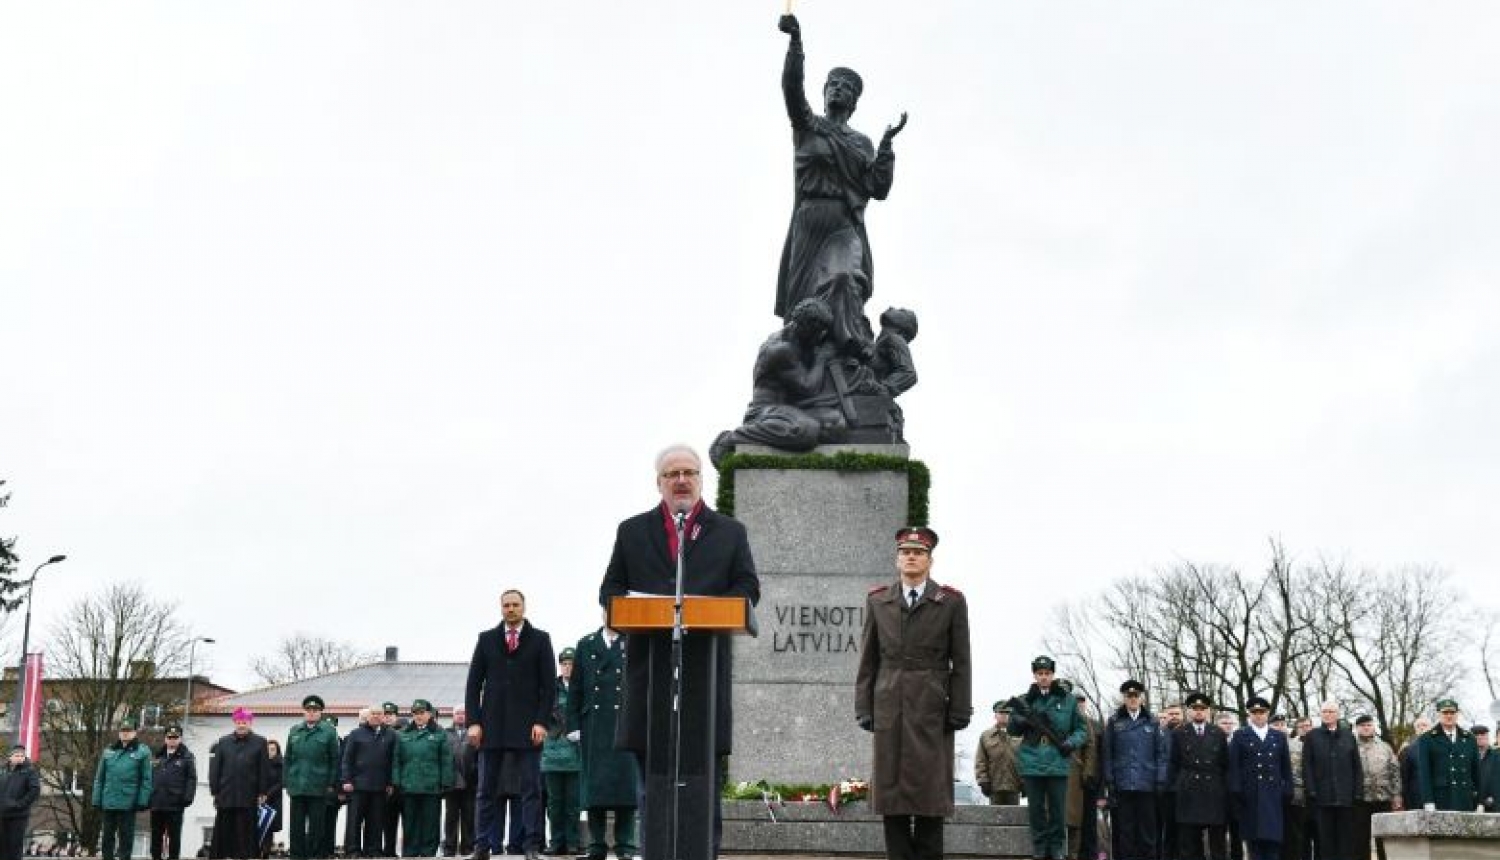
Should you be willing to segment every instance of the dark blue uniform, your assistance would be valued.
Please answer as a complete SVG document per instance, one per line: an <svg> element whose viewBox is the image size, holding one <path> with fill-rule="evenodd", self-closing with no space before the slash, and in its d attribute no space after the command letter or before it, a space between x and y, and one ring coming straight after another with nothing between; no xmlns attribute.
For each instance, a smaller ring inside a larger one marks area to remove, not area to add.
<svg viewBox="0 0 1500 860"><path fill-rule="evenodd" d="M1229 743L1228 787L1234 802L1241 837L1249 843L1251 860L1278 860L1284 832L1283 804L1291 797L1293 786L1288 743L1284 734L1267 726L1264 740L1259 737L1253 727L1245 726L1236 731Z"/></svg>

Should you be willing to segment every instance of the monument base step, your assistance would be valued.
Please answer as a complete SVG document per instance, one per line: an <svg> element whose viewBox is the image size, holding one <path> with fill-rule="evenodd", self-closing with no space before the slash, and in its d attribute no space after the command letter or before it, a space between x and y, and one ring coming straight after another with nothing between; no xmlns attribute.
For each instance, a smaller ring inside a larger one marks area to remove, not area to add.
<svg viewBox="0 0 1500 860"><path fill-rule="evenodd" d="M862 856L884 856L882 819L872 813L867 802L853 802L835 812L821 802L789 802L768 806L760 801L725 801L723 805L723 852L738 854L796 854ZM1025 806L957 806L945 823L944 856L1003 858L1030 858L1031 846Z"/></svg>

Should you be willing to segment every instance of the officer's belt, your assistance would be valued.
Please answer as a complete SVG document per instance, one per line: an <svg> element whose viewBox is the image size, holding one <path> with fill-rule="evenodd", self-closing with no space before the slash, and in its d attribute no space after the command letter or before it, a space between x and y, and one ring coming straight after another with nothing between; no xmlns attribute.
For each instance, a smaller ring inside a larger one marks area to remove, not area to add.
<svg viewBox="0 0 1500 860"><path fill-rule="evenodd" d="M903 656L897 652L886 652L882 651L882 660L894 664L899 668L909 669L946 671L950 668L949 661L942 659L923 659Z"/></svg>

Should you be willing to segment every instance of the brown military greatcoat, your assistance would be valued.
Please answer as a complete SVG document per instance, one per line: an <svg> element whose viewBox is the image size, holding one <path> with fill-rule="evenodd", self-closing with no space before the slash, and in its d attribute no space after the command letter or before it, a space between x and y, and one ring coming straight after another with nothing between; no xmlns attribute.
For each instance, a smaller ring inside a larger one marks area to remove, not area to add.
<svg viewBox="0 0 1500 860"><path fill-rule="evenodd" d="M871 590L867 602L856 687L856 717L874 717L874 770L871 781L871 804L876 815L948 816L953 812L954 723L967 723L972 713L970 644L966 599L951 587L939 587L929 577L914 609L908 609L900 582Z"/></svg>

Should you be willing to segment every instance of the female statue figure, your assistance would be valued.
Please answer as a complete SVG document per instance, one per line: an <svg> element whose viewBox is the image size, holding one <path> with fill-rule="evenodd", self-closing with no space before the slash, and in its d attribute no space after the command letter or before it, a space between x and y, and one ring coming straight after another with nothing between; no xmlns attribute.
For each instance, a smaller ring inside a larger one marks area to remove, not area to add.
<svg viewBox="0 0 1500 860"><path fill-rule="evenodd" d="M873 291L872 263L863 212L870 198L885 199L892 185L894 160L891 143L907 122L905 113L894 127L887 127L877 150L866 136L848 126L864 84L857 73L844 67L831 69L824 87L825 116L815 115L804 94L804 59L799 23L793 15L780 18L779 28L790 36L782 83L795 149L795 204L780 264L775 313L785 321L798 304L808 298L823 299L834 315L829 337L841 354L863 361L870 357L874 335L863 308Z"/></svg>

